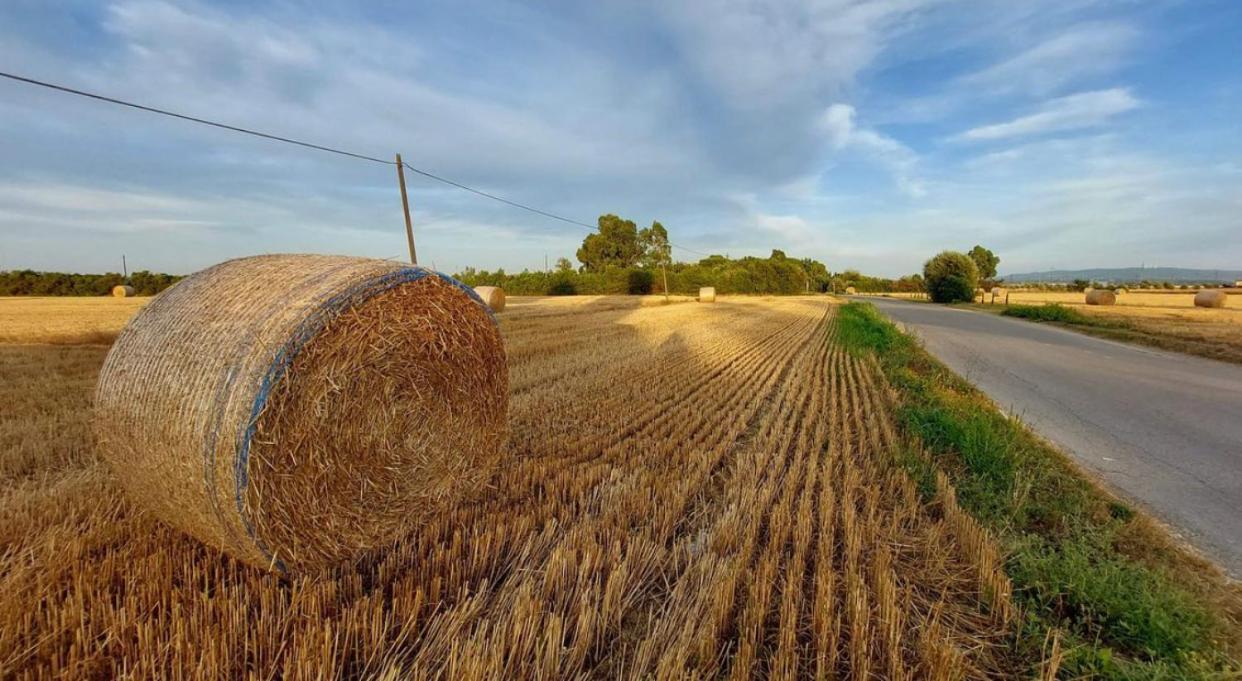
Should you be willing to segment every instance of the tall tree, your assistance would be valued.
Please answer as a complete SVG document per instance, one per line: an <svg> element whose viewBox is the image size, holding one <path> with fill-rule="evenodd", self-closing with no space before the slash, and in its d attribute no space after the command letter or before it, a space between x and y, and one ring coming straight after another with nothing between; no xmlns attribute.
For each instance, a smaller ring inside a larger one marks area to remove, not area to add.
<svg viewBox="0 0 1242 681"><path fill-rule="evenodd" d="M985 280L991 279L995 277L997 273L997 267L1001 259L990 250L985 248L980 245L976 245L966 254L976 263L979 278Z"/></svg>
<svg viewBox="0 0 1242 681"><path fill-rule="evenodd" d="M668 293L667 267L672 263L671 250L667 231L659 221L653 221L651 227L639 231L638 240L643 252L642 260L645 267L653 268L657 267L661 270L663 281L663 290L667 299Z"/></svg>
<svg viewBox="0 0 1242 681"><path fill-rule="evenodd" d="M598 232L588 235L575 255L587 271L602 271L610 267L619 267L626 268L635 266L642 255L642 249L638 241L638 231L634 221L624 220L613 214L606 214L598 218Z"/></svg>

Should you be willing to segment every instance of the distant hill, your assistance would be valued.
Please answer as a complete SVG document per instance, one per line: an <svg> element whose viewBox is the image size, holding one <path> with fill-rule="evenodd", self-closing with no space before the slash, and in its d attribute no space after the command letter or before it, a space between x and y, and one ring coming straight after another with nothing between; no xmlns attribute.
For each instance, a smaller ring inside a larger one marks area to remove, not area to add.
<svg viewBox="0 0 1242 681"><path fill-rule="evenodd" d="M1179 283L1202 283L1223 282L1231 284L1242 279L1242 270L1221 270L1166 267L1131 267L1129 268L1102 268L1071 270L1052 270L1041 272L1015 273L1002 275L1005 281L1011 283L1040 282L1067 282L1077 279L1108 282L1136 282L1142 280Z"/></svg>

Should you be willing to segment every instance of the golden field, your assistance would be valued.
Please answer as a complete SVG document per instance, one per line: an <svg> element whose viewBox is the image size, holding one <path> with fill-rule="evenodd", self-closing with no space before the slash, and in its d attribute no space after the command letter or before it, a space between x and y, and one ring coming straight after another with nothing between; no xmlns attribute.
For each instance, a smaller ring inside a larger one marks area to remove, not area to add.
<svg viewBox="0 0 1242 681"><path fill-rule="evenodd" d="M1083 331L1119 340L1134 342L1226 361L1242 363L1242 293L1231 293L1225 308L1200 308L1193 305L1194 293L1187 291L1154 292L1136 291L1117 295L1117 304L1113 306L1090 306L1085 304L1085 294L1077 292L1016 291L1009 291L1008 302L1015 305L1061 304L1098 321L1100 325L1073 325ZM987 310L1002 309L1004 300L998 297L996 304L987 303L980 308ZM914 299L916 294L886 293L878 295L897 298ZM989 293L984 301L992 301Z"/></svg>
<svg viewBox="0 0 1242 681"><path fill-rule="evenodd" d="M0 297L0 343L51 343L55 344L110 343L129 320L151 298L143 297L120 298L106 297Z"/></svg>
<svg viewBox="0 0 1242 681"><path fill-rule="evenodd" d="M1242 291L1231 294L1226 308L1217 309L1195 308L1193 301L1196 294L1192 291L1131 291L1117 295L1116 307L1149 310L1159 309L1166 310L1194 310L1242 324ZM1085 307L1085 294L1077 292L1060 292L1012 290L1009 294L1009 304L1028 304L1057 303L1065 305Z"/></svg>
<svg viewBox="0 0 1242 681"><path fill-rule="evenodd" d="M395 545L326 574L289 580L241 565L135 511L93 453L87 425L91 390L106 347L0 345L0 401L9 406L0 433L0 674L12 678L136 676L147 678L317 678L387 676L405 678L684 678L688 677L991 678L1012 674L1005 647L1015 616L998 550L978 524L959 508L946 477L928 505L892 458L898 441L890 415L893 397L872 359L847 354L835 340L836 304L822 297L653 306L626 299L521 300L501 317L512 381L508 466L494 472L485 494L432 519Z"/></svg>
<svg viewBox="0 0 1242 681"><path fill-rule="evenodd" d="M1018 605L999 540L960 504L950 473L904 434L897 413L902 399L873 354L849 349L839 300L815 296L726 298L717 303L665 305L635 297L512 298L500 319L511 377L506 461L480 492L411 527L407 536L355 562L291 578L249 567L168 527L133 507L94 450L89 424L95 381L112 337L143 301L102 299L3 300L24 341L0 346L0 678L209 678L614 679L753 678L928 679L1053 678L1063 655L1058 631L1047 630L1044 650L1017 649L1034 624ZM1139 554L1181 555L1140 519L1127 526ZM1194 566L1192 582L1212 571Z"/></svg>

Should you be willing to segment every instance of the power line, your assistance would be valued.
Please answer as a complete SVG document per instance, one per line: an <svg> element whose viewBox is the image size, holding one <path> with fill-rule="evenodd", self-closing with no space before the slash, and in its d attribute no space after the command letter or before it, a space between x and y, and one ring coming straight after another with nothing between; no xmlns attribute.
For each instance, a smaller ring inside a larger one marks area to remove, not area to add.
<svg viewBox="0 0 1242 681"><path fill-rule="evenodd" d="M0 71L0 76L13 80L135 109L258 137L336 154L393 166L393 162L361 154L235 126L135 103L47 82Z"/></svg>
<svg viewBox="0 0 1242 681"><path fill-rule="evenodd" d="M162 109L11 73L0 71L0 76L8 79L121 106L270 140L386 165L396 165L395 162L359 153L232 125ZM402 165L412 172L431 179L519 209L594 231L596 226L546 211L492 194L415 167L403 161ZM669 246L704 256L710 255L669 242Z"/></svg>

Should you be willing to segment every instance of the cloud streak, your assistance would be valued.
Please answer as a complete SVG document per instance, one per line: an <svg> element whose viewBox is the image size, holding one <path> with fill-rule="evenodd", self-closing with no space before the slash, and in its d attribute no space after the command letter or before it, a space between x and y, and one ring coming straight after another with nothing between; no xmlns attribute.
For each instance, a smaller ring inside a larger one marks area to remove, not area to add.
<svg viewBox="0 0 1242 681"><path fill-rule="evenodd" d="M978 141L995 140L1086 128L1100 125L1117 115L1139 107L1140 103L1125 87L1085 92L1049 100L1043 104L1038 112L1020 117L1003 123L991 124L970 129L956 136L960 141Z"/></svg>

